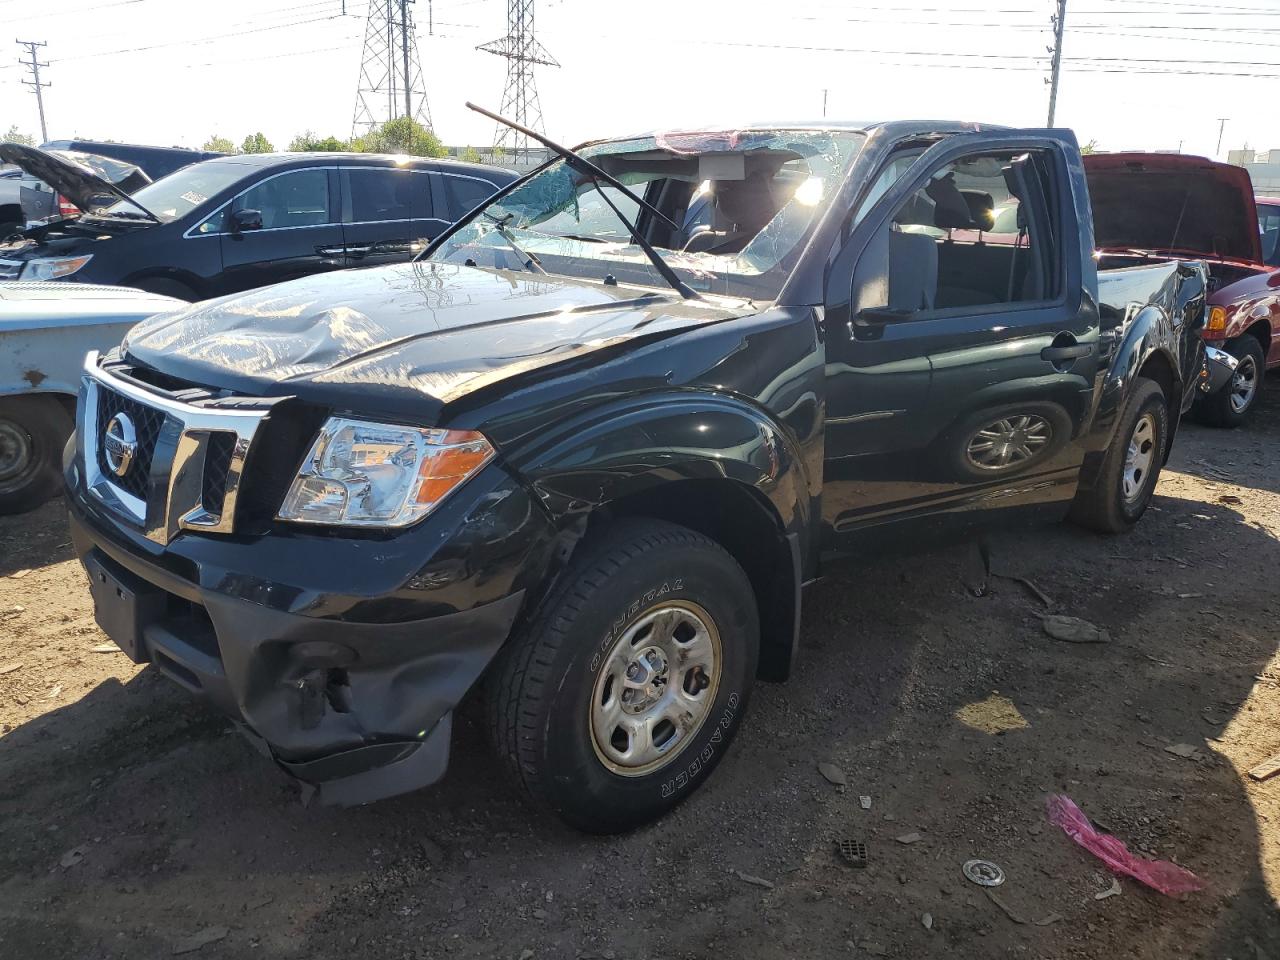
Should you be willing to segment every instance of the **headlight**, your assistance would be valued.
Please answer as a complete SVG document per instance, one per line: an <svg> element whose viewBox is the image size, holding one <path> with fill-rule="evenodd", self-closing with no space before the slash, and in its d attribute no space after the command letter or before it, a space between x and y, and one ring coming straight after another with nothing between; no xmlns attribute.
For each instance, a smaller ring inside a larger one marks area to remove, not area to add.
<svg viewBox="0 0 1280 960"><path fill-rule="evenodd" d="M481 434L475 432L417 428L332 417L322 428L279 511L279 520L335 525L403 527L420 519L492 458L495 450Z"/></svg>
<svg viewBox="0 0 1280 960"><path fill-rule="evenodd" d="M72 275L84 267L92 258L92 254L75 257L59 258L47 258L28 260L19 278L25 280L45 281L58 279Z"/></svg>

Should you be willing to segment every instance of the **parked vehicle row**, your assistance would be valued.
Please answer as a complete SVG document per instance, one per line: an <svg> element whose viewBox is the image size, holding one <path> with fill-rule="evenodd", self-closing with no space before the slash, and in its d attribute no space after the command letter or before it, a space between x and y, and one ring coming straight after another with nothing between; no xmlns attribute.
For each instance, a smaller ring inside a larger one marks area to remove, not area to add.
<svg viewBox="0 0 1280 960"><path fill-rule="evenodd" d="M82 210L70 197L60 194L41 177L42 154L50 154L75 166L88 167L92 173L130 193L147 183L161 178L187 165L222 155L214 152L81 140L63 140L44 143L39 150L6 155L0 152L0 162L18 164L0 180L0 241L28 227L51 219L77 216Z"/></svg>
<svg viewBox="0 0 1280 960"><path fill-rule="evenodd" d="M513 173L479 164L362 154L307 153L228 156L190 165L129 194L85 168L31 147L0 145L0 159L21 164L84 210L84 216L28 231L21 240L0 245L0 279L68 279L81 282L129 286L190 301L225 295L315 273L408 260L457 217L515 178Z"/></svg>
<svg viewBox="0 0 1280 960"><path fill-rule="evenodd" d="M483 685L493 740L511 775L534 802L584 831L621 831L661 815L705 783L740 728L755 679L785 680L797 655L804 587L839 557L874 557L884 541L925 543L985 524L1066 518L1107 533L1125 530L1143 516L1179 425L1205 377L1202 333L1211 280L1203 262L1169 251L1114 270L1094 259L1094 214L1077 144L1069 132L909 122L708 129L595 142L575 153L544 140L557 157L446 228L415 262L312 276L171 311L134 327L120 346L84 364L74 452L64 470L75 548L89 575L99 625L128 653L229 713L288 772L330 803L362 803L434 783L447 768L453 711L472 688ZM253 180L194 187L186 201L162 180L136 197L159 224L119 215L121 237L179 229L171 246L217 241L225 277L250 234L266 228L264 169ZM280 210L298 232L332 219L345 248L369 243L344 233L356 158L296 158ZM17 260L100 254L83 237L47 238Z"/></svg>

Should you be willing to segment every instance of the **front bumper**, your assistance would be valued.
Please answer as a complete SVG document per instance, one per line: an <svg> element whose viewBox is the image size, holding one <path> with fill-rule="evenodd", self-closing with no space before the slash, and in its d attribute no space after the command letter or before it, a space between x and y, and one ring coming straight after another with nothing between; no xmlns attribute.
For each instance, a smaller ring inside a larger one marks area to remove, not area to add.
<svg viewBox="0 0 1280 960"><path fill-rule="evenodd" d="M440 778L447 765L452 711L486 669L511 630L524 597L523 571L543 569L536 559L549 544L543 515L521 488L498 470L474 479L465 503L446 504L442 514L390 540L280 531L255 539L184 533L162 548L101 504L88 490L73 457L66 474L73 542L90 579L98 622L131 657L156 669L235 719L286 772L317 789L319 801L344 805L371 801L426 786Z"/></svg>

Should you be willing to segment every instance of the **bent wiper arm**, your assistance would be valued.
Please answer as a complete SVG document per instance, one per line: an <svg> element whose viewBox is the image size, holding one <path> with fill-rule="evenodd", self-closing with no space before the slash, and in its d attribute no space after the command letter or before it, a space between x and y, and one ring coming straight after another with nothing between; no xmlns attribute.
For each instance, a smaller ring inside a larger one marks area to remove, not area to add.
<svg viewBox="0 0 1280 960"><path fill-rule="evenodd" d="M470 109L523 134L535 140L562 157L572 166L591 177L603 180L616 188L674 230L680 231L679 225L603 169L574 151L549 139L533 130L507 118L467 101L465 105Z"/></svg>
<svg viewBox="0 0 1280 960"><path fill-rule="evenodd" d="M668 284L686 299L702 299L699 294L682 281L671 267L642 235L638 229L618 208L603 190L596 178L592 176L591 181L593 186L622 223L627 227L633 239L646 255L654 267Z"/></svg>
<svg viewBox="0 0 1280 960"><path fill-rule="evenodd" d="M524 259L526 265L530 271L544 274L548 273L541 265L534 255L530 254L521 247L505 224L511 215L504 218L497 218L485 211L481 212L494 223L494 228L503 238L511 249L520 257Z"/></svg>

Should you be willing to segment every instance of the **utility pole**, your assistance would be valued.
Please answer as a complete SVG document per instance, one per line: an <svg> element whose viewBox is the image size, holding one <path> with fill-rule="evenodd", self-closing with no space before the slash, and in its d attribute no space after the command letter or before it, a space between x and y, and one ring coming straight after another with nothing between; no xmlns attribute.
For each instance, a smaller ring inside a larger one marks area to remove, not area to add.
<svg viewBox="0 0 1280 960"><path fill-rule="evenodd" d="M407 6L413 0L399 0L400 12L401 44L404 84L404 116L412 116L410 74L409 36Z"/></svg>
<svg viewBox="0 0 1280 960"><path fill-rule="evenodd" d="M823 87L822 94L823 92L822 105L822 117L825 119L827 115L827 109L828 89Z"/></svg>
<svg viewBox="0 0 1280 960"><path fill-rule="evenodd" d="M1051 49L1052 57L1051 65L1050 92L1047 126L1052 127L1054 123L1057 97L1062 58L1063 38L1065 28L1066 0L1057 0L1057 12L1052 20L1054 31L1054 45Z"/></svg>
<svg viewBox="0 0 1280 960"><path fill-rule="evenodd" d="M37 55L37 49L47 46L47 42L38 42L17 40L18 45L26 47L28 52L29 60L20 59L19 63L28 68L34 77L30 80L22 80L23 84L33 88L37 100L40 122L42 143L47 142L48 138L43 100L42 89L51 85L49 82L40 82L40 68L49 66L48 62L39 61Z"/></svg>
<svg viewBox="0 0 1280 960"><path fill-rule="evenodd" d="M1218 138L1214 156L1215 160L1220 152L1224 132L1225 124L1229 118L1218 118L1220 124Z"/></svg>

